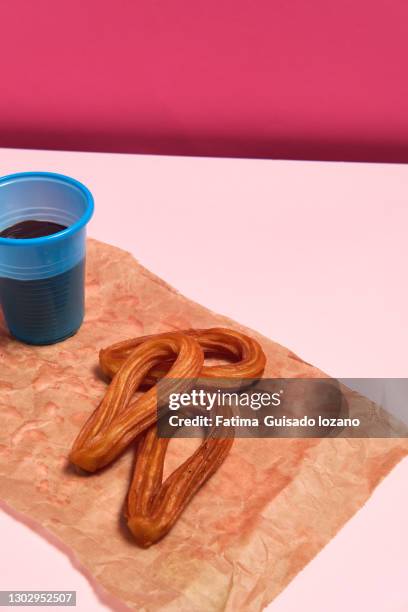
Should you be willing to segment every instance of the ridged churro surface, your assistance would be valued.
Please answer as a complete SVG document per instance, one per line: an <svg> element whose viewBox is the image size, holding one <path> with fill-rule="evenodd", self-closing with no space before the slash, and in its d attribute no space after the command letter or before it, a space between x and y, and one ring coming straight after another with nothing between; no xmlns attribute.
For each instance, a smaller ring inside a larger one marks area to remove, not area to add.
<svg viewBox="0 0 408 612"><path fill-rule="evenodd" d="M174 362L165 376L171 386L172 392L176 392L183 381L176 379L195 378L200 372L205 358L200 346L192 337L177 333L168 333L156 338L152 337L137 346L115 375L102 401L84 425L74 443L69 458L72 463L85 470L92 472L107 465L114 459L142 432L156 421L157 405L157 393L154 387L135 400L134 395L148 372L165 359L173 358Z"/></svg>
<svg viewBox="0 0 408 612"><path fill-rule="evenodd" d="M161 379L168 384L167 392L186 392L191 380L198 376L209 378L251 379L261 375L267 359L258 342L244 334L224 328L213 328L152 335L120 342L100 351L100 365L104 374L113 378L102 402L84 425L75 442L70 455L71 462L90 472L105 466L118 456L129 443L136 439L136 457L134 473L127 498L126 515L129 528L138 544L143 547L148 547L166 535L196 492L224 461L233 443L233 438L215 438L213 429L205 438L198 449L163 482L163 468L169 439L157 437L157 390L155 384ZM204 366L204 355L230 358L233 363ZM147 379L153 386L134 401L133 394Z"/></svg>

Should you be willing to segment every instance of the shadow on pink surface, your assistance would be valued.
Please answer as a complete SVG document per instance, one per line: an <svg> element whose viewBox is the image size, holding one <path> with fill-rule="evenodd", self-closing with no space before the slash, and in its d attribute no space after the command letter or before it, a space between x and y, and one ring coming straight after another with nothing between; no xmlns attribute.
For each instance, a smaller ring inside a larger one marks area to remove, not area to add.
<svg viewBox="0 0 408 612"><path fill-rule="evenodd" d="M148 132L135 126L122 132L114 127L107 129L83 130L79 129L66 131L61 125L56 125L46 131L35 127L23 131L17 127L13 129L0 129L0 146L12 148L74 151L134 153L160 155L269 159L294 159L310 161L318 160L366 162L408 163L408 148L401 133L401 140L391 137L378 138L375 134L358 137L341 137L331 133L322 137L317 134L306 136L289 135L278 139L274 134L262 136L255 133L222 135L216 132L199 133L195 131L180 133L175 129L166 133L157 132L153 124Z"/></svg>

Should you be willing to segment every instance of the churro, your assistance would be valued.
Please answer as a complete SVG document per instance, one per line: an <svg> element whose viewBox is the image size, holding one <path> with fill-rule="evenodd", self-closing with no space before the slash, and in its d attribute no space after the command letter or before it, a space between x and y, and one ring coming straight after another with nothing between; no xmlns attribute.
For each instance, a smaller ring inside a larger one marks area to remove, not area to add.
<svg viewBox="0 0 408 612"><path fill-rule="evenodd" d="M75 441L69 456L71 462L82 469L92 472L108 464L120 454L139 434L157 421L157 399L155 386L134 401L133 397L147 373L156 365L169 358L175 359L169 371L164 377L169 385L169 390L180 388L184 390L186 385L183 379L194 379L201 371L204 359L203 351L198 343L190 336L177 333L171 333L150 338L136 347L114 376L105 396L83 427Z"/></svg>
<svg viewBox="0 0 408 612"><path fill-rule="evenodd" d="M139 546L146 548L152 545L168 533L191 499L200 488L217 470L226 458L233 443L233 437L223 438L214 438L211 434L205 438L198 449L162 483L163 467L169 439L158 437L156 424L142 435L138 445L135 468L127 499L125 513L128 526Z"/></svg>
<svg viewBox="0 0 408 612"><path fill-rule="evenodd" d="M203 350L206 357L226 357L234 362L218 365L203 365L200 375L201 378L255 378L263 374L266 360L264 353L258 342L245 334L226 328L210 328L208 329L191 329L178 332L194 338L198 341ZM157 334L152 336L145 336L116 343L100 351L99 358L101 370L109 379L113 377L130 354L139 346L150 339L157 339L168 334ZM163 360L161 364L150 371L144 382L153 385L171 368L171 362Z"/></svg>
<svg viewBox="0 0 408 612"><path fill-rule="evenodd" d="M100 366L105 375L112 378L107 394L83 427L75 442L70 455L71 463L92 472L110 463L137 437L135 469L127 497L125 513L129 528L139 546L146 548L159 540L170 530L193 496L224 461L233 443L233 437L216 438L216 428L212 428L197 450L163 482L163 469L169 438L159 438L157 428L157 381L165 383L167 393L186 391L196 378L252 379L262 375L265 365L265 356L258 342L243 334L223 327L204 330L190 330L146 336L117 343L100 351ZM204 365L204 357L227 357L233 363L210 365ZM136 399L132 397L142 386L149 389Z"/></svg>

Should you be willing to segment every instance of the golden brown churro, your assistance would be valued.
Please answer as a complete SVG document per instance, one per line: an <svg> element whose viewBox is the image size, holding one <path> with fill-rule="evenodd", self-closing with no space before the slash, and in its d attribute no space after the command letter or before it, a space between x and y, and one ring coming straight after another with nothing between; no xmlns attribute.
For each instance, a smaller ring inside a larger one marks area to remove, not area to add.
<svg viewBox="0 0 408 612"><path fill-rule="evenodd" d="M169 439L157 437L157 426L155 425L142 435L139 443L133 478L129 489L125 512L129 528L139 546L147 548L167 534L179 517L191 499L199 489L218 469L226 457L233 443L233 437L218 439L210 436L205 439L197 450L162 483L163 467Z"/></svg>
<svg viewBox="0 0 408 612"><path fill-rule="evenodd" d="M178 332L194 338L198 341L204 351L205 357L226 357L236 362L214 366L204 365L200 374L200 378L255 378L261 375L265 367L266 358L258 342L242 333L226 328L212 328L208 329L191 329ZM167 334L158 334L153 336L146 336L123 341L101 350L99 355L100 365L104 374L110 378L118 371L120 367L135 348L149 339L153 338L157 339ZM168 370L171 364L163 360L161 364L150 372L148 378L152 385Z"/></svg>
<svg viewBox="0 0 408 612"><path fill-rule="evenodd" d="M175 333L168 333L156 338L152 338L137 346L114 377L102 402L86 422L74 443L69 458L72 463L85 470L92 472L108 464L114 459L143 431L157 421L157 402L156 387L152 388L136 400L130 401L146 375L154 366L171 357L176 358L166 377L174 392L180 387L185 390L185 383L181 380L172 380L194 378L200 373L204 359L203 351L199 345L191 336Z"/></svg>
<svg viewBox="0 0 408 612"><path fill-rule="evenodd" d="M233 437L216 438L216 427L211 430L198 449L163 482L163 468L169 439L157 437L157 392L155 384L162 378L168 393L186 391L196 377L214 378L251 379L262 375L265 365L265 356L259 344L244 334L223 327L204 330L191 330L147 336L118 343L100 351L100 364L103 372L113 380L104 399L88 420L75 441L70 457L71 462L91 472L115 459L130 442L138 437L135 468L127 499L125 512L129 528L140 546L147 547L160 539L169 531L193 496L223 462L233 443ZM203 365L204 355L208 356L227 357L235 362L221 365ZM134 392L142 386L152 387L138 399L131 401Z"/></svg>

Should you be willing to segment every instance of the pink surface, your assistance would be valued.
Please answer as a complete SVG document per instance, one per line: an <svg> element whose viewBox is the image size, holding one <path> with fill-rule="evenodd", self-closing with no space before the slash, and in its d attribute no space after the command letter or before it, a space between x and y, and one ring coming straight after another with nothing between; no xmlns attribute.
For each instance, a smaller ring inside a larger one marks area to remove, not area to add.
<svg viewBox="0 0 408 612"><path fill-rule="evenodd" d="M408 161L408 81L406 77L408 4L405 0L280 1L220 0L154 0L120 0L64 0L16 0L2 3L2 33L0 40L2 63L2 90L0 98L0 146L209 155L246 156L284 158Z"/></svg>
<svg viewBox="0 0 408 612"><path fill-rule="evenodd" d="M406 356L408 295L406 280L408 206L408 166L172 158L1 150L0 155L0 175L16 171L40 169L67 173L85 182L95 194L96 210L89 235L131 250L140 261L190 297L281 342L334 376L408 376ZM404 612L408 606L406 580L408 460L403 461L379 487L368 503L269 608L271 612L320 612L365 609L375 612ZM104 605L114 607L114 602L95 596L83 576L59 551L4 513L0 520L2 551L0 588L77 588L80 611L102 610Z"/></svg>

